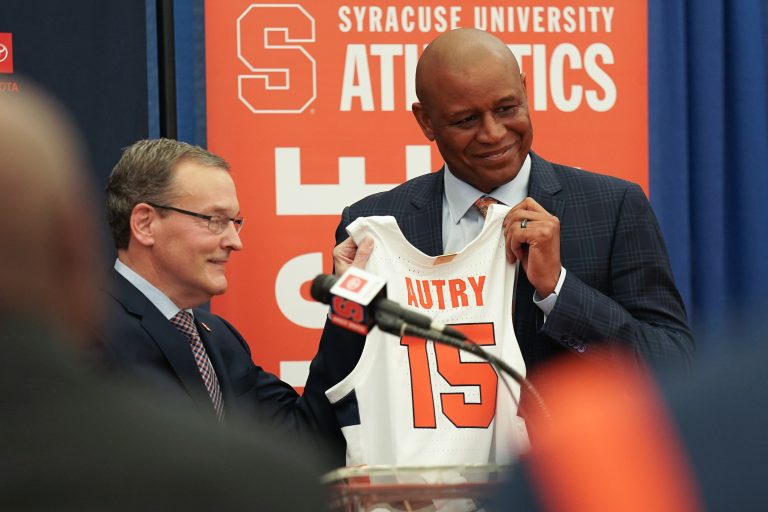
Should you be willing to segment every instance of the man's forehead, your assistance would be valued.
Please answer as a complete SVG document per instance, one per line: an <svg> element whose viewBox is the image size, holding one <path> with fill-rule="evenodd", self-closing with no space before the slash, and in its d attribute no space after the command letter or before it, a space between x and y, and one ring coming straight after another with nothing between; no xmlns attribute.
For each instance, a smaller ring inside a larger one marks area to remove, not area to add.
<svg viewBox="0 0 768 512"><path fill-rule="evenodd" d="M426 68L449 68L454 69L471 68L478 65L478 61L494 61L500 65L506 65L517 66L517 61L507 45L496 38L471 38L464 42L462 38L457 38L447 43L434 45L422 54L423 62L419 63Z"/></svg>
<svg viewBox="0 0 768 512"><path fill-rule="evenodd" d="M180 175L198 174L202 176L206 176L208 175L215 176L220 173L229 174L228 170L218 166L212 165L189 158L182 157L173 165L173 173L176 178Z"/></svg>
<svg viewBox="0 0 768 512"><path fill-rule="evenodd" d="M234 188L234 183L228 171L222 168L188 160L179 162L175 165L171 175L171 185L175 192L180 193L187 191L202 192L212 188L218 188L222 187L229 188Z"/></svg>
<svg viewBox="0 0 768 512"><path fill-rule="evenodd" d="M512 89L522 89L522 79L513 55L506 58L501 58L497 55L486 56L477 59L458 62L447 62L442 66L434 67L428 77L426 75L423 85L424 91L431 92L449 89L461 89L470 87L481 88L485 85L490 86L501 84Z"/></svg>
<svg viewBox="0 0 768 512"><path fill-rule="evenodd" d="M198 164L193 162L180 165L173 172L171 188L173 194L180 198L185 197L193 197L196 202L210 206L220 205L221 210L230 210L237 199L235 185L228 171L219 167Z"/></svg>
<svg viewBox="0 0 768 512"><path fill-rule="evenodd" d="M508 99L519 99L525 95L521 76L513 72L505 72L479 67L474 71L470 70L458 73L452 72L447 72L436 76L434 81L427 89L429 95L434 98L458 104L467 104L478 100L495 102L499 102Z"/></svg>

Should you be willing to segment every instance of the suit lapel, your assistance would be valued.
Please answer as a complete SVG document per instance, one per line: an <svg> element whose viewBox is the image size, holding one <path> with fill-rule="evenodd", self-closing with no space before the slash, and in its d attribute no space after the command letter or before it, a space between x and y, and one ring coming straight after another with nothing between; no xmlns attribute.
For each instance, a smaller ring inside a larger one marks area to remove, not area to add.
<svg viewBox="0 0 768 512"><path fill-rule="evenodd" d="M562 220L565 207L565 202L561 199L556 197L562 190L560 182L554 169L550 163L531 152L531 170L528 195L535 200L551 214Z"/></svg>
<svg viewBox="0 0 768 512"><path fill-rule="evenodd" d="M531 197L550 213L561 219L565 209L565 204L563 200L557 197L562 188L552 165L531 151L531 169L528 194ZM525 341L520 345L525 360L529 357L530 345L524 342L536 333L544 321L543 312L533 304L532 300L534 289L520 265L520 269L515 297L514 316L515 331L519 339Z"/></svg>
<svg viewBox="0 0 768 512"><path fill-rule="evenodd" d="M175 328L145 296L120 274L112 270L112 288L107 292L112 295L132 314L138 318L142 327L163 354L171 367L188 393L198 402L210 409L211 403L193 355L188 339Z"/></svg>
<svg viewBox="0 0 768 512"><path fill-rule="evenodd" d="M409 192L411 205L413 210L398 219L399 226L405 237L413 246L428 255L435 256L442 253L442 212L444 183L443 178L444 169L431 174L429 179L422 180L419 185Z"/></svg>

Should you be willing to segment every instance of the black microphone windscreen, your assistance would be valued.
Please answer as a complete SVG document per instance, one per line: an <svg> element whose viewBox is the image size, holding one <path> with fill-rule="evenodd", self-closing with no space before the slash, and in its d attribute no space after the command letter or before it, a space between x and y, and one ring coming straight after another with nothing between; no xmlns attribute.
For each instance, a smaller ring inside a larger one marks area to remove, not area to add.
<svg viewBox="0 0 768 512"><path fill-rule="evenodd" d="M317 301L326 304L330 304L330 290L337 280L338 276L323 274L319 274L312 282L310 293L311 297Z"/></svg>

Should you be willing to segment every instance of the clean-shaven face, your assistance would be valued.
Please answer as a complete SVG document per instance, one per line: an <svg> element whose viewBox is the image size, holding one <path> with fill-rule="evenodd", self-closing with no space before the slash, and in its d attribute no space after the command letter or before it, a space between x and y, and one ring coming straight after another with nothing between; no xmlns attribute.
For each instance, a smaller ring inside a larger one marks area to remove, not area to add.
<svg viewBox="0 0 768 512"><path fill-rule="evenodd" d="M174 212L169 210L159 221L155 239L153 262L161 281L159 288L180 307L191 307L206 303L212 296L224 293L227 287L226 266L232 251L242 250L242 243L231 221L222 233L217 234L210 231L206 220ZM179 162L174 171L172 186L175 198L170 206L207 215L222 215L233 219L239 214L239 205L233 180L226 170L201 164L191 160Z"/></svg>
<svg viewBox="0 0 768 512"><path fill-rule="evenodd" d="M431 78L428 99L422 103L422 111L416 116L426 136L435 141L442 156L454 175L484 192L488 192L512 180L518 173L530 149L532 141L532 129L524 79L513 62L514 56L489 52L459 69L438 68Z"/></svg>

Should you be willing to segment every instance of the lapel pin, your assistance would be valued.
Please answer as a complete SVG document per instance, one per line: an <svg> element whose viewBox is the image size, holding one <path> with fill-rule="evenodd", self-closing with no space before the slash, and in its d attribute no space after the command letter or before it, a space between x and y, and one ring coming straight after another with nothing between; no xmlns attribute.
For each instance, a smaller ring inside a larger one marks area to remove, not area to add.
<svg viewBox="0 0 768 512"><path fill-rule="evenodd" d="M201 321L200 323L207 332L212 332L209 326L205 323Z"/></svg>

